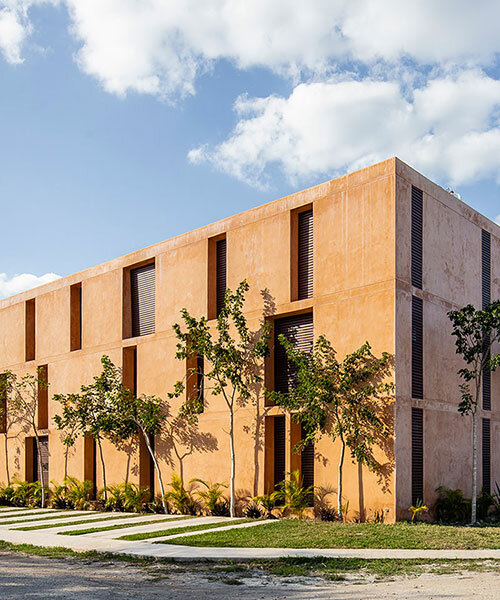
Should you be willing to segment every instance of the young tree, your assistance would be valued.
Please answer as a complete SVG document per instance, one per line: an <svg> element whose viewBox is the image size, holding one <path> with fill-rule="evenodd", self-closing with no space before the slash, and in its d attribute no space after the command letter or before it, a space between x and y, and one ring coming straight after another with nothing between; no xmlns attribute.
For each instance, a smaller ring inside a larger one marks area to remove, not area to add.
<svg viewBox="0 0 500 600"><path fill-rule="evenodd" d="M181 311L184 329L177 323L173 327L178 339L176 358L183 361L194 355L203 356L206 365L203 373L200 373L208 384L204 390L211 389L211 394L222 397L228 412L231 462L230 473L230 515L235 516L235 473L236 465L234 431L234 418L237 407L245 405L251 396L252 385L262 380L259 371L247 368L254 358L264 359L268 352L268 343L269 329L265 324L256 332L250 332L243 311L245 296L249 289L247 281L242 281L234 293L230 289L226 290L224 305L217 318L214 331L210 328L205 317L198 319L190 315L186 308ZM199 403L192 403L188 400L184 406L183 414L190 414L195 418L200 409ZM171 397L178 397L185 391L185 381L178 381Z"/></svg>
<svg viewBox="0 0 500 600"><path fill-rule="evenodd" d="M477 517L477 454L478 450L477 427L479 402L484 372L488 370L494 372L500 363L500 353L493 353L493 345L500 340L500 299L481 310L476 310L474 306L470 304L459 310L449 312L448 316L453 326L452 334L455 338L456 353L461 355L467 366L457 372L466 383L460 384L461 400L457 409L463 416L472 415L472 436L473 440L472 455L472 500L471 523L475 524Z"/></svg>
<svg viewBox="0 0 500 600"><path fill-rule="evenodd" d="M4 448L7 483L10 487L11 482L9 464L8 440L10 431L17 421L17 416L10 408L12 399L13 385L16 376L10 371L6 371L0 374L0 423L3 423L4 437Z"/></svg>
<svg viewBox="0 0 500 600"><path fill-rule="evenodd" d="M285 349L288 359L295 370L295 381L288 393L268 392L269 398L276 404L291 412L292 419L304 426L305 438L296 446L297 451L326 434L334 441L340 440L340 455L338 465L337 511L339 519L343 519L342 504L343 469L346 447L350 450L353 459L375 471L381 467L374 455L373 448L378 437L390 435L388 425L382 417L380 403L388 400L393 390L393 384L384 380L390 372L391 355L384 353L379 359L372 354L370 345L367 341L358 349L339 361L331 344L323 335L317 338L311 353L296 349L292 341L281 335L277 338Z"/></svg>
<svg viewBox="0 0 500 600"><path fill-rule="evenodd" d="M78 405L78 400L75 394L54 394L53 400L59 402L63 408L62 413L54 416L53 420L57 427L62 433L62 442L65 448L64 475L64 485L66 485L66 481L68 477L68 461L70 448L73 447L81 432L81 425L79 415L76 409Z"/></svg>
<svg viewBox="0 0 500 600"><path fill-rule="evenodd" d="M41 479L40 483L41 491L41 506L45 507L45 486L43 480L43 470L41 446L37 420L39 405L39 400L40 392L48 387L48 383L44 378L40 372L35 375L28 373L21 377L17 376L11 372L7 372L7 377L10 381L10 399L9 410L14 418L27 432L32 431L34 435L37 449L38 465L38 469Z"/></svg>
<svg viewBox="0 0 500 600"><path fill-rule="evenodd" d="M142 395L135 397L130 390L123 388L121 394L117 395L115 409L117 420L115 431L124 439L137 434L142 436L155 467L160 487L162 504L165 513L168 512L165 500L165 491L161 472L154 448L151 443L151 437L159 434L163 431L168 415L168 407L162 399L153 395Z"/></svg>

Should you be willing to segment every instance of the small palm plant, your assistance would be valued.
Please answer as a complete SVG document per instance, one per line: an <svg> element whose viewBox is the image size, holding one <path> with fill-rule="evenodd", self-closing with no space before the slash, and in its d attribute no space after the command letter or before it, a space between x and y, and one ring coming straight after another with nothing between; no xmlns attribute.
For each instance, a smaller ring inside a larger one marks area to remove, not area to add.
<svg viewBox="0 0 500 600"><path fill-rule="evenodd" d="M144 510L145 506L150 499L151 494L149 488L145 488L136 484L126 483L123 486L123 506L125 510L138 513Z"/></svg>
<svg viewBox="0 0 500 600"><path fill-rule="evenodd" d="M277 485L276 500L281 501L284 508L288 508L292 514L294 514L300 519L302 519L304 511L313 504L314 486L303 487L303 481L299 469L288 474L290 476Z"/></svg>
<svg viewBox="0 0 500 600"><path fill-rule="evenodd" d="M65 480L65 485L67 489L66 496L69 504L73 506L77 510L89 510L91 506L91 501L93 490L93 484L90 480L80 481L74 477L68 476Z"/></svg>
<svg viewBox="0 0 500 600"><path fill-rule="evenodd" d="M275 491L271 493L265 493L261 495L256 496L251 500L254 504L262 509L265 515L265 518L269 519L274 518L272 512L276 505L278 498L279 493Z"/></svg>
<svg viewBox="0 0 500 600"><path fill-rule="evenodd" d="M101 492L102 499L104 500L104 509L111 511L123 512L125 499L124 488L123 484L116 484L114 485L110 485L105 487Z"/></svg>
<svg viewBox="0 0 500 600"><path fill-rule="evenodd" d="M195 491L194 493L203 503L205 509L209 515L221 516L227 512L228 505L227 501L224 497L224 488L228 487L226 483L208 483L201 479L194 478L189 483L198 483L204 486L205 489Z"/></svg>
<svg viewBox="0 0 500 600"><path fill-rule="evenodd" d="M14 486L13 501L16 506L28 506L33 505L34 497L33 499L34 491L34 484L26 481L22 481L15 479L13 481Z"/></svg>
<svg viewBox="0 0 500 600"><path fill-rule="evenodd" d="M182 479L174 473L172 473L170 486L171 490L165 494L164 499L170 503L179 514L196 515L198 511L198 505L193 496L194 492L191 481L189 489L185 489Z"/></svg>

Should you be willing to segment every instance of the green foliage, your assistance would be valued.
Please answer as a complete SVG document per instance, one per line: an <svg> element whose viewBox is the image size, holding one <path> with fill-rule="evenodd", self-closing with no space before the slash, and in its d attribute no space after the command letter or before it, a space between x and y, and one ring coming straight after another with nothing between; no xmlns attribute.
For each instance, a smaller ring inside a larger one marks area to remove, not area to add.
<svg viewBox="0 0 500 600"><path fill-rule="evenodd" d="M301 519L305 510L313 504L314 494L314 486L303 487L303 483L299 469L288 474L287 478L278 484L275 499L286 509Z"/></svg>
<svg viewBox="0 0 500 600"><path fill-rule="evenodd" d="M353 460L378 473L381 478L387 478L392 467L390 463L382 464L375 458L374 447L379 446L389 451L388 441L391 434L390 426L391 414L387 409L394 387L393 383L385 380L390 374L392 356L386 353L379 357L372 355L370 343L366 342L358 349L339 362L332 344L323 336L319 336L310 353L297 349L292 341L281 334L278 338L296 372L295 385L286 393L272 391L267 394L271 401L291 412L293 420L302 424L306 434L303 440L294 449L299 451L325 434L342 443L339 464L338 512L341 517L342 495L342 472L345 448L349 448Z"/></svg>
<svg viewBox="0 0 500 600"><path fill-rule="evenodd" d="M245 507L244 514L246 518L254 519L258 519L262 518L263 514L262 511L257 504L253 501L252 501Z"/></svg>
<svg viewBox="0 0 500 600"><path fill-rule="evenodd" d="M278 499L278 493L275 491L271 493L263 493L265 494L255 496L252 500L254 504L261 508L264 513L266 518L273 518L272 511L276 507L276 503Z"/></svg>
<svg viewBox="0 0 500 600"><path fill-rule="evenodd" d="M30 482L13 479L13 484L7 488L4 488L9 499L10 504L15 506L32 507L38 507L42 506L42 492L46 498L48 494L48 489L46 488L42 489L40 482Z"/></svg>
<svg viewBox="0 0 500 600"><path fill-rule="evenodd" d="M428 511L428 506L424 505L421 499L418 499L415 505L410 506L408 510L412 513L411 520L412 524L414 522L419 522L423 513Z"/></svg>
<svg viewBox="0 0 500 600"><path fill-rule="evenodd" d="M194 491L191 482L189 489L185 489L182 479L173 472L171 476L170 491L165 493L165 498L179 514L190 515L198 515L199 507L194 497Z"/></svg>
<svg viewBox="0 0 500 600"><path fill-rule="evenodd" d="M226 511L227 513L227 502L224 497L224 489L228 487L226 483L211 483L194 477L189 483L200 483L205 489L197 490L194 493L201 501L208 515L217 516L223 516Z"/></svg>
<svg viewBox="0 0 500 600"><path fill-rule="evenodd" d="M245 406L252 396L252 390L263 381L263 358L268 355L269 324L264 322L259 330L254 332L250 331L243 310L245 298L250 286L243 280L234 293L230 289L226 290L224 304L217 318L215 329L209 325L206 317L196 318L183 308L181 312L183 327L176 323L173 328L178 340L176 358L183 361L193 356L202 356L206 365L203 375L205 383L204 390L210 389L212 395L221 396L225 403L229 414L229 432L231 452L230 497L230 515L235 516L235 492L234 488L235 468L234 429L234 412L237 407ZM192 422L196 422L200 411L199 403L188 397L181 409L181 415L188 417ZM183 380L177 382L170 397L176 399L184 393L186 386Z"/></svg>
<svg viewBox="0 0 500 600"><path fill-rule="evenodd" d="M63 484L58 484L52 481L53 488L50 490L51 494L50 504L51 508L56 509L69 509L74 507L68 502L67 495L67 486Z"/></svg>
<svg viewBox="0 0 500 600"><path fill-rule="evenodd" d="M15 488L11 485L4 486L1 483L0 488L0 506L12 506L14 503Z"/></svg>
<svg viewBox="0 0 500 600"><path fill-rule="evenodd" d="M149 488L145 488L133 483L124 483L124 503L123 505L126 511L137 512L135 513L143 512L146 508L147 503L150 499L151 495Z"/></svg>
<svg viewBox="0 0 500 600"><path fill-rule="evenodd" d="M87 480L82 481L70 476L66 478L65 483L67 491L66 492L67 499L69 504L78 510L89 510L91 507L92 499L94 488L92 481Z"/></svg>
<svg viewBox="0 0 500 600"><path fill-rule="evenodd" d="M461 489L451 489L444 486L439 486L436 490L439 495L434 505L435 518L442 523L459 523L464 522L470 517L471 500L464 497Z"/></svg>

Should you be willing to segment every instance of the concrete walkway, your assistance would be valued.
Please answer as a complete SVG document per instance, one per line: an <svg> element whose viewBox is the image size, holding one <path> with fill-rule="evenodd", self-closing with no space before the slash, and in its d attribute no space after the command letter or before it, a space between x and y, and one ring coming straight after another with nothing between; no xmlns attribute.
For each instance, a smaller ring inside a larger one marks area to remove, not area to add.
<svg viewBox="0 0 500 600"><path fill-rule="evenodd" d="M78 551L91 551L107 552L146 557L153 557L186 560L247 560L268 559L284 557L309 557L352 558L381 559L387 558L430 559L493 559L500 560L500 549L490 550L414 550L392 549L304 549L270 548L204 548L167 544L157 544L152 542L171 539L166 536L142 541L128 541L116 539L120 536L145 531L153 531L199 524L228 523L216 530L220 531L237 528L256 527L264 526L274 521L258 521L240 524L231 524L232 519L225 517L205 517L159 523L153 523L169 517L165 515L143 515L140 520L150 520L151 524L135 527L128 527L105 532L75 536L57 535L58 531L85 527L85 525L30 531L15 531L16 524L4 525L0 522L0 540L18 544L30 544L38 546L63 547ZM184 537L200 534L214 530L207 529L194 532L188 532L174 537L180 541ZM121 523L118 519L105 522L101 526ZM40 513L46 514L50 511L40 509ZM122 523L129 522L133 519L122 519ZM89 526L100 526L99 521ZM7 511L0 510L2 517ZM100 513L109 517L110 513ZM89 517L96 515L90 512ZM20 513L17 518L23 519ZM72 519L69 512L68 520Z"/></svg>

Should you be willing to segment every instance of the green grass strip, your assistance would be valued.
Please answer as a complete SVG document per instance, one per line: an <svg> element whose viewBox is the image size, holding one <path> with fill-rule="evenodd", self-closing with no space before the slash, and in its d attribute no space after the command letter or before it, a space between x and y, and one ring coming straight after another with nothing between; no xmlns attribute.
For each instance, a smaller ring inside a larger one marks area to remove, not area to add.
<svg viewBox="0 0 500 600"><path fill-rule="evenodd" d="M18 528L12 528L13 530L18 531L30 531L54 528L59 527L73 526L80 525L88 523L100 522L104 522L112 520L134 518L144 516L140 514L123 514L117 513L121 516L111 516L103 518L95 518L86 520L76 521L72 520L72 521L53 523L31 526L22 527Z"/></svg>
<svg viewBox="0 0 500 600"><path fill-rule="evenodd" d="M95 527L86 529L78 530L74 530L63 532L59 532L58 535L64 535L73 536L99 532L108 531L132 527L136 527L146 525L152 525L158 523L168 522L182 520L193 517L179 516L179 517L154 520L130 523L117 524L104 527Z"/></svg>
<svg viewBox="0 0 500 600"><path fill-rule="evenodd" d="M500 527L480 527L448 526L421 523L412 525L407 523L385 524L361 523L337 523L286 519L256 527L210 532L182 539L182 544L187 546L210 547L289 548L313 548L322 549L333 548L416 549L500 549Z"/></svg>
<svg viewBox="0 0 500 600"><path fill-rule="evenodd" d="M168 529L159 531L127 535L117 538L121 540L134 541L160 537L174 535L178 535L187 532L214 528L247 522L249 519L240 519L238 520L207 524L194 525Z"/></svg>
<svg viewBox="0 0 500 600"><path fill-rule="evenodd" d="M63 511L50 511L46 511L41 509L37 512L29 511L21 511L13 513L5 514L0 514L0 523L7 519L12 519L17 516L21 517L34 516L40 516L44 514L50 514L50 515L62 512ZM67 511L70 512L72 511Z"/></svg>
<svg viewBox="0 0 500 600"><path fill-rule="evenodd" d="M69 511L64 514L60 514L38 518L36 519L36 523L41 522L50 521L48 520L67 519L72 517L81 516L90 516L96 513L91 512L73 515L70 514L74 511ZM0 522L0 525L18 524L21 525L28 522L32 523L35 519L33 516L32 518L28 518L19 520L19 519L4 521Z"/></svg>

